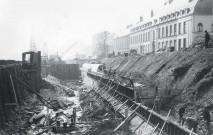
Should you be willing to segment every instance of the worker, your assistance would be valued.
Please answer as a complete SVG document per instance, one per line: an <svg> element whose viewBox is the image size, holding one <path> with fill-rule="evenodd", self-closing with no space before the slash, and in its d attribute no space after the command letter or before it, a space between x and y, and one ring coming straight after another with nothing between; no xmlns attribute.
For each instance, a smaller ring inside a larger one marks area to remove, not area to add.
<svg viewBox="0 0 213 135"><path fill-rule="evenodd" d="M133 83L131 72L128 77L129 81L130 87L134 88L134 81Z"/></svg>
<svg viewBox="0 0 213 135"><path fill-rule="evenodd" d="M184 115L187 105L183 105L183 106L179 108L178 112L179 116L179 123L181 123L181 121Z"/></svg>
<svg viewBox="0 0 213 135"><path fill-rule="evenodd" d="M158 96L158 86L155 86L155 96Z"/></svg>
<svg viewBox="0 0 213 135"><path fill-rule="evenodd" d="M205 48L208 48L208 43L210 39L210 36L208 32L207 31L206 29L205 32Z"/></svg>
<svg viewBox="0 0 213 135"><path fill-rule="evenodd" d="M104 73L105 75L106 73L106 66L104 62L103 64L103 69L102 69Z"/></svg>
<svg viewBox="0 0 213 135"><path fill-rule="evenodd" d="M113 54L113 58L115 56L115 52L113 50L112 56Z"/></svg>
<svg viewBox="0 0 213 135"><path fill-rule="evenodd" d="M110 77L112 73L112 70L110 66L108 73L109 78Z"/></svg>
<svg viewBox="0 0 213 135"><path fill-rule="evenodd" d="M159 95L158 97L157 95L154 101L154 108L157 113L160 113L161 103Z"/></svg>
<svg viewBox="0 0 213 135"><path fill-rule="evenodd" d="M73 111L73 113L71 117L71 121L72 125L75 125L76 121L76 108L74 106Z"/></svg>
<svg viewBox="0 0 213 135"><path fill-rule="evenodd" d="M197 118L189 117L184 117L186 116L182 117L182 127L185 122L186 122L187 125L190 130L192 130L193 128L193 132L197 133L196 132L198 124L198 122Z"/></svg>
<svg viewBox="0 0 213 135"><path fill-rule="evenodd" d="M203 116L205 123L206 121L206 126L208 131L208 135L211 135L211 117L210 113L207 108L207 106L205 106L203 110Z"/></svg>
<svg viewBox="0 0 213 135"><path fill-rule="evenodd" d="M112 75L113 75L113 78L115 78L116 74L116 72L114 68Z"/></svg>

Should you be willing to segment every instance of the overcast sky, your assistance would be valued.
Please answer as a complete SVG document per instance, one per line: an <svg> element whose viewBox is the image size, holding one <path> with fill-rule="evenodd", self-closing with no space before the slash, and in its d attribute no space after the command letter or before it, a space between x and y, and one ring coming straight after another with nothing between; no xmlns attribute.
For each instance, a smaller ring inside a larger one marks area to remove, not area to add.
<svg viewBox="0 0 213 135"><path fill-rule="evenodd" d="M150 15L150 10L154 8L159 8L163 0L0 0L0 59L12 59L21 60L21 53L25 51L29 51L30 45L30 37L33 32L36 41L37 49L42 51L44 42L47 42L48 46L48 53L51 54L55 52L60 51L66 48L75 42L75 41L80 40L85 43L84 46L89 46L92 42L92 36L96 33L106 30L112 32L116 32L126 27L126 25L136 23L139 19L140 16L149 13ZM81 47L79 44L79 48Z"/></svg>

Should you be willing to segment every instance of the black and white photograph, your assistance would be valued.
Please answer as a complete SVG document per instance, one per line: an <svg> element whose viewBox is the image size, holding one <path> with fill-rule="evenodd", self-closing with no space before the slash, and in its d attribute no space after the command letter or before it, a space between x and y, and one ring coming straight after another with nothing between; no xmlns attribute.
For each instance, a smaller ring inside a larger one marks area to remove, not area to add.
<svg viewBox="0 0 213 135"><path fill-rule="evenodd" d="M0 135L213 135L213 0L0 0Z"/></svg>

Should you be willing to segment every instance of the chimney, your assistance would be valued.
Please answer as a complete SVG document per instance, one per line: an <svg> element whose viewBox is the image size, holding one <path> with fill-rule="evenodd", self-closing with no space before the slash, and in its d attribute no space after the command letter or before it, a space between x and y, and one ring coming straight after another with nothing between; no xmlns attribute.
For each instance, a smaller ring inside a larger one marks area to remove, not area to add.
<svg viewBox="0 0 213 135"><path fill-rule="evenodd" d="M143 20L143 16L140 16L140 22L144 21Z"/></svg>
<svg viewBox="0 0 213 135"><path fill-rule="evenodd" d="M152 9L151 11L151 17L155 16L154 15L154 13Z"/></svg>

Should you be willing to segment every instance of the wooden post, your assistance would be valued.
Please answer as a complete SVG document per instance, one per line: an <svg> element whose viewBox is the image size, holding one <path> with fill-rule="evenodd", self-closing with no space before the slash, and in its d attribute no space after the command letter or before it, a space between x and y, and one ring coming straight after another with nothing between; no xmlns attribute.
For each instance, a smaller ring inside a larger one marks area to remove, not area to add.
<svg viewBox="0 0 213 135"><path fill-rule="evenodd" d="M112 104L113 107L117 105L123 98L122 96L113 106Z"/></svg>
<svg viewBox="0 0 213 135"><path fill-rule="evenodd" d="M18 103L20 104L21 102L21 96L19 87L19 83L15 83L15 87L17 96ZM15 71L15 75L18 76L16 65L14 69ZM16 81L15 80L15 82L16 82Z"/></svg>
<svg viewBox="0 0 213 135"><path fill-rule="evenodd" d="M125 111L125 118L129 117L128 116L128 108L126 108Z"/></svg>
<svg viewBox="0 0 213 135"><path fill-rule="evenodd" d="M134 104L131 104L133 105L129 107L128 110L133 108Z"/></svg>
<svg viewBox="0 0 213 135"><path fill-rule="evenodd" d="M128 98L119 108L114 111L116 112L117 111L125 105L128 101Z"/></svg>
<svg viewBox="0 0 213 135"><path fill-rule="evenodd" d="M135 88L133 88L134 92L134 99L136 103L137 101L137 96Z"/></svg>
<svg viewBox="0 0 213 135"><path fill-rule="evenodd" d="M156 130L159 125L159 122L154 129L149 135L152 135Z"/></svg>
<svg viewBox="0 0 213 135"><path fill-rule="evenodd" d="M114 130L115 133L123 124L125 124L125 121L126 123L129 119L132 120L130 118L136 111L141 105L142 104L139 104L130 115L126 118L125 119L125 120L118 125Z"/></svg>
<svg viewBox="0 0 213 135"><path fill-rule="evenodd" d="M138 128L145 122L145 120L143 121L131 132L135 133Z"/></svg>
<svg viewBox="0 0 213 135"><path fill-rule="evenodd" d="M109 102L116 98L118 96L120 96L118 94L108 100Z"/></svg>
<svg viewBox="0 0 213 135"><path fill-rule="evenodd" d="M1 109L2 113L0 113L0 128L3 129L3 125L2 125L4 122L4 118L2 117L6 117L4 115L4 100L3 102L4 98L4 94L3 90L4 90L3 78L4 78L2 69L0 67L0 87L1 85L0 90L0 111Z"/></svg>
<svg viewBox="0 0 213 135"><path fill-rule="evenodd" d="M167 120L170 114L171 110L172 109L170 109L167 115L166 120L165 120L161 129L159 133L159 135L161 135L166 122L167 122Z"/></svg>
<svg viewBox="0 0 213 135"><path fill-rule="evenodd" d="M193 129L193 127L190 131L190 135L192 135Z"/></svg>
<svg viewBox="0 0 213 135"><path fill-rule="evenodd" d="M114 97L114 93L115 94L117 90L119 85L120 85L120 82L119 82L113 94Z"/></svg>
<svg viewBox="0 0 213 135"><path fill-rule="evenodd" d="M158 96L158 86L155 86L155 96Z"/></svg>
<svg viewBox="0 0 213 135"><path fill-rule="evenodd" d="M22 125L21 112L20 114L20 109L17 98L16 92L14 86L13 80L11 75L10 74L10 79L12 86L13 94L14 92L15 101L17 104L19 114L19 118L21 122Z"/></svg>
<svg viewBox="0 0 213 135"><path fill-rule="evenodd" d="M147 122L147 126L148 124L150 119L154 109L154 104L153 106L149 116Z"/></svg>
<svg viewBox="0 0 213 135"><path fill-rule="evenodd" d="M3 87L0 94L2 108L4 117L6 122L8 122L8 114L6 110L5 101L6 101L5 98L6 94L5 93L6 88L7 90L6 84L6 80L7 78L6 73L3 69L2 71L1 69L2 77L0 76L2 80L1 82Z"/></svg>

